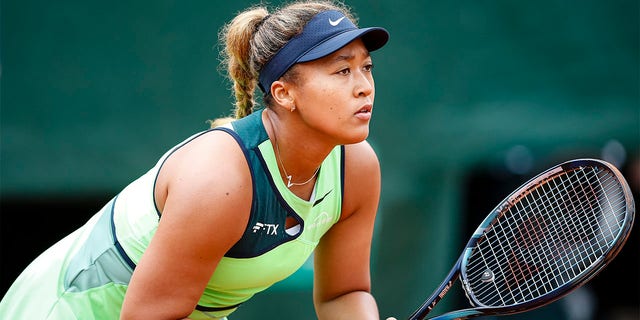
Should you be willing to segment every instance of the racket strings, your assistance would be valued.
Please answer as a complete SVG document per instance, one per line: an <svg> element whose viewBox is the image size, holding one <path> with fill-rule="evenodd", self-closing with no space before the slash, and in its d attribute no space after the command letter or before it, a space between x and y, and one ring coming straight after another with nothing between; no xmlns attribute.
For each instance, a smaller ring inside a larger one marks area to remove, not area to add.
<svg viewBox="0 0 640 320"><path fill-rule="evenodd" d="M611 248L623 227L626 209L625 197L618 180L609 172L598 168L582 167L572 171L562 172L543 181L514 200L484 233L470 257L466 268L467 280L473 299L472 303L488 306L504 306L518 304L533 300L570 282L577 278Z"/></svg>
<svg viewBox="0 0 640 320"><path fill-rule="evenodd" d="M541 232L548 232L550 239L558 238L557 241L548 242L549 245L542 243L541 247L548 247L555 256L543 255L538 252L533 252L537 255L547 259L544 260L547 264L559 266L580 263L579 258L584 256L601 254L598 252L584 252L590 249L588 239L593 239L594 228L592 219L587 216L588 223L576 224L576 221L585 221L585 219L578 220L564 219L568 216L563 215L555 218L559 218L561 223L555 224L551 224L552 227L564 226L565 231L560 228L546 229L539 228ZM584 212L588 213L592 211L593 204L582 201L576 201L572 199L570 202L562 202L571 205L579 204L583 207L577 206L570 208L564 208L565 212ZM563 210L563 208L544 207L541 209L551 209L551 212L558 212L555 210ZM560 277L568 275L565 273L552 273L551 276L555 275ZM569 278L575 276L575 274L570 274L573 269L567 269L569 273ZM551 191L559 189L552 187ZM549 278L546 280L554 280L554 278ZM565 281L565 279L561 279L560 282ZM570 229L574 229L572 234ZM556 260L548 259L550 257ZM572 216L578 217L576 214ZM583 248L579 247L583 244ZM562 237L565 235L569 237Z"/></svg>

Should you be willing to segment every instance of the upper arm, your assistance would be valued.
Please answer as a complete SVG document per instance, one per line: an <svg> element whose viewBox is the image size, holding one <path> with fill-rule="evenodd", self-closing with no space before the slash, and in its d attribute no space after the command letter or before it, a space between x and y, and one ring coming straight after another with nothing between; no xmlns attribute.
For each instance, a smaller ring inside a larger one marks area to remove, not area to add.
<svg viewBox="0 0 640 320"><path fill-rule="evenodd" d="M193 310L218 263L231 246L241 237L248 220L251 201L251 183L247 165L237 144L228 134L210 133L187 144L173 154L165 163L156 183L156 199L162 214L157 230L134 272L123 304L123 315L143 315L148 318L180 318L188 316Z"/></svg>
<svg viewBox="0 0 640 320"><path fill-rule="evenodd" d="M377 212L380 194L380 167L374 149L365 141L361 143L345 146L345 181L342 214L341 218L323 237L316 250L314 262L314 298L316 302L329 300L346 293L354 291L370 291L370 256L375 217Z"/></svg>

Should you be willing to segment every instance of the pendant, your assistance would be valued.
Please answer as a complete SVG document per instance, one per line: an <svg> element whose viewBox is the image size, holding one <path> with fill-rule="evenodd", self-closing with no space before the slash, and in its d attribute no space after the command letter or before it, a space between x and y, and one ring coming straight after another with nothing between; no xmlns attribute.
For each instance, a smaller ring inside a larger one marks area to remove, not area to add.
<svg viewBox="0 0 640 320"><path fill-rule="evenodd" d="M287 180L287 187L289 188L294 185L291 181L292 177L291 175L288 175L286 176Z"/></svg>

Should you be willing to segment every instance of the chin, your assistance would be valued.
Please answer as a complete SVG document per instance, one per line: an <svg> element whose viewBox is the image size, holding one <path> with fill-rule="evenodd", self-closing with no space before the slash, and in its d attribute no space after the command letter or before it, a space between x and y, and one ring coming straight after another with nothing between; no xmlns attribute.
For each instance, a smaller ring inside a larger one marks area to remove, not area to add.
<svg viewBox="0 0 640 320"><path fill-rule="evenodd" d="M363 131L356 134L350 136L345 139L346 141L342 144L353 144L361 142L367 139L369 132L368 127L365 131L364 129Z"/></svg>

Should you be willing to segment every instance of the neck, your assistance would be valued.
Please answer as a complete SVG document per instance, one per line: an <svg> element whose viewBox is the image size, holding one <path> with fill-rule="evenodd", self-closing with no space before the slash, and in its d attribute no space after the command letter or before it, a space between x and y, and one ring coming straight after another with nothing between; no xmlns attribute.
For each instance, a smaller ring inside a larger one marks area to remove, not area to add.
<svg viewBox="0 0 640 320"><path fill-rule="evenodd" d="M280 168L283 174L287 181L286 182L287 187L290 188L294 186L302 186L307 184L313 180L317 176L318 172L319 172L320 166L317 167L313 174L310 178L300 182L295 182L292 180L293 176L287 173L286 167L282 161L282 159L279 147L277 140L276 141L276 156L279 161L280 165Z"/></svg>
<svg viewBox="0 0 640 320"><path fill-rule="evenodd" d="M280 117L268 107L263 113L263 121L272 144L280 172L284 182L291 188L302 185L313 185L311 182L315 179L321 164L334 146L323 148L321 143L311 142L309 138L300 133L303 129L296 128L293 119L284 119Z"/></svg>

